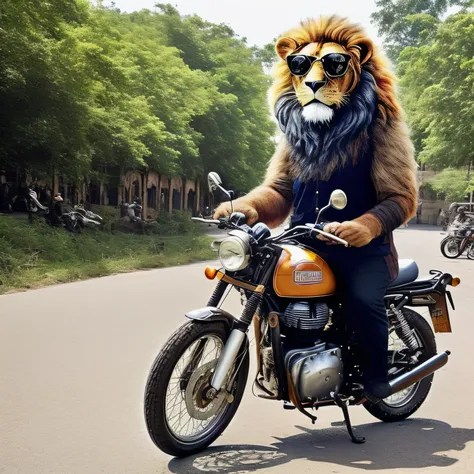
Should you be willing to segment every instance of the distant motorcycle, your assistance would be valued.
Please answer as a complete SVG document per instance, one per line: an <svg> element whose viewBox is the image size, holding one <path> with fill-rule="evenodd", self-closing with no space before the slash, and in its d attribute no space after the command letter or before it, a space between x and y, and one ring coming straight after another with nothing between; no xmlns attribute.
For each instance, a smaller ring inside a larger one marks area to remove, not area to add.
<svg viewBox="0 0 474 474"><path fill-rule="evenodd" d="M76 217L78 220L79 224L82 228L87 227L100 227L103 220L101 216L91 211L86 210L83 206L79 205L80 206L75 206L74 211L77 214Z"/></svg>
<svg viewBox="0 0 474 474"><path fill-rule="evenodd" d="M48 206L44 206L39 202L37 194L31 185L28 190L28 197L17 195L13 197L12 202L12 208L17 211L24 212L29 212L36 213L41 210L48 214L49 210Z"/></svg>
<svg viewBox="0 0 474 474"><path fill-rule="evenodd" d="M62 213L60 219L66 229L67 230L72 233L80 233L81 229L81 224L79 218L80 214L72 210L73 211Z"/></svg>
<svg viewBox="0 0 474 474"><path fill-rule="evenodd" d="M441 253L448 259L454 259L460 257L467 249L467 257L474 260L474 223L470 220L463 224L454 224L448 227L448 236L441 241L440 246Z"/></svg>
<svg viewBox="0 0 474 474"><path fill-rule="evenodd" d="M125 202L126 216L129 218L130 222L136 223L137 222L142 222L144 221L142 217L143 205L142 207L141 201L139 198L135 198L131 204Z"/></svg>

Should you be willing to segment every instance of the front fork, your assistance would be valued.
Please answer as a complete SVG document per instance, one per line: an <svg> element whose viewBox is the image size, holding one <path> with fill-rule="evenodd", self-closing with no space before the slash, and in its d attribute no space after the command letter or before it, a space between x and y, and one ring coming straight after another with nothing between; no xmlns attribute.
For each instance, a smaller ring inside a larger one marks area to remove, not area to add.
<svg viewBox="0 0 474 474"><path fill-rule="evenodd" d="M235 360L246 337L246 331L242 331L241 329L233 329L231 332L219 359L211 381L211 386L218 392L224 384L226 377L230 370Z"/></svg>

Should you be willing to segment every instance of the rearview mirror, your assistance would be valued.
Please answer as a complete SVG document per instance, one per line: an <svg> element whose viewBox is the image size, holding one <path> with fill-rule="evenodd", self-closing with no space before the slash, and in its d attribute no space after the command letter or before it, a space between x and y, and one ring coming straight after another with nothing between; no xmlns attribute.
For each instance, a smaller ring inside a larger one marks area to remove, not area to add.
<svg viewBox="0 0 474 474"><path fill-rule="evenodd" d="M208 175L208 181L209 191L212 192L216 191L217 189L221 187L222 183L222 181L219 175L215 172L210 172Z"/></svg>
<svg viewBox="0 0 474 474"><path fill-rule="evenodd" d="M343 210L347 205L347 197L343 190L337 189L331 193L330 200L330 205L335 209L339 210Z"/></svg>

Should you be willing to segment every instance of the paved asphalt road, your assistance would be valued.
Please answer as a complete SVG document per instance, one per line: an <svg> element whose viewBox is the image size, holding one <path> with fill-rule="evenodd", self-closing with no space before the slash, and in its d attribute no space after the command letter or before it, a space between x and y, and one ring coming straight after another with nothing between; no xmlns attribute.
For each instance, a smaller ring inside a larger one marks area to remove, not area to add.
<svg viewBox="0 0 474 474"><path fill-rule="evenodd" d="M365 445L352 445L341 422L342 418L338 408L322 409L315 427L299 413L283 411L280 403L257 399L248 391L234 421L213 448L197 456L179 461L164 455L149 440L143 420L142 396L148 371L157 352L173 329L183 322L184 311L204 305L213 285L202 274L203 264L116 276L0 297L0 472L9 474L22 473L101 473L120 474L269 472L274 473L360 473L365 471L403 473L474 473L473 347L474 343L474 262L462 259L452 262L441 257L438 248L440 232L408 229L395 232L401 256L417 259L423 272L437 267L462 277L462 285L453 291L458 310L452 315L453 335L437 335L439 350L452 349L451 361L437 374L429 399L410 421L389 425L378 422L360 406L351 410L356 429L368 439ZM228 300L227 309L238 312L238 299Z"/></svg>

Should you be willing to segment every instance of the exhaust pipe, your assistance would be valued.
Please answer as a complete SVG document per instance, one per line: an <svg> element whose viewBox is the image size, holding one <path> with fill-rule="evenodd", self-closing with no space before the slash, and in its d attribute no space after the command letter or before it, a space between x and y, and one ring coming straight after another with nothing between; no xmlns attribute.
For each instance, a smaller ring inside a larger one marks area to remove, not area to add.
<svg viewBox="0 0 474 474"><path fill-rule="evenodd" d="M407 388L412 385L430 375L448 363L448 356L450 355L450 351L446 351L434 356L421 364L413 370L396 378L389 382L392 390L391 394L393 394Z"/></svg>

